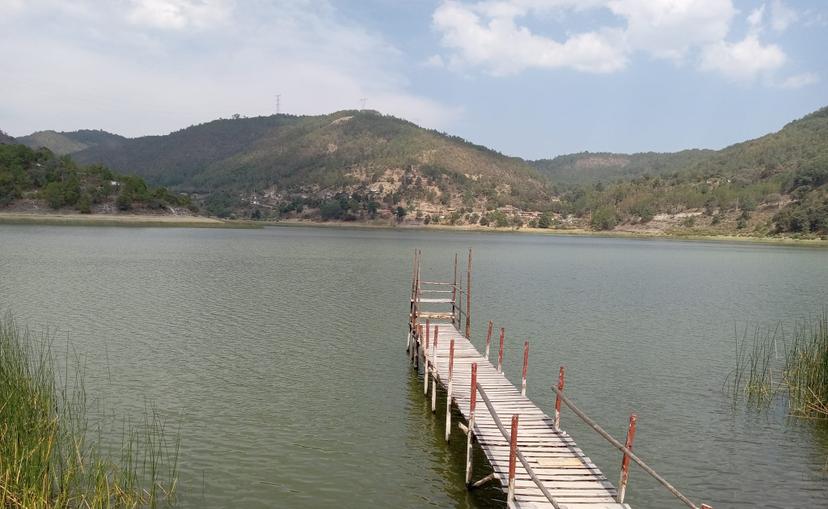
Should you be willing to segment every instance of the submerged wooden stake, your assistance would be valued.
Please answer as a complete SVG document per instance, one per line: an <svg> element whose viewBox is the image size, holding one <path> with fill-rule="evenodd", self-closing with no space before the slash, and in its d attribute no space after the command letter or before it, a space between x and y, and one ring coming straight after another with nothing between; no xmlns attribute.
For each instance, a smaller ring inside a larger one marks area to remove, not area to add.
<svg viewBox="0 0 828 509"><path fill-rule="evenodd" d="M522 376L521 395L526 397L527 377L528 360L529 346L529 342L525 340L524 348L523 365Z"/></svg>
<svg viewBox="0 0 828 509"><path fill-rule="evenodd" d="M513 414L511 424L509 459L508 478L507 506L511 507L514 501L515 482L516 462L517 444L518 424L519 418L518 414Z"/></svg>
<svg viewBox="0 0 828 509"><path fill-rule="evenodd" d="M471 363L470 395L468 428L466 450L466 467L465 482L467 487L471 481L472 469L472 456L473 434L475 419L475 413L477 389L477 363Z"/></svg>
<svg viewBox="0 0 828 509"><path fill-rule="evenodd" d="M630 457L626 452L623 455L617 498L619 504L624 502L625 494L628 481ZM637 419L637 415L634 413L630 415L627 437L625 443L625 447L630 450L632 450L636 429Z"/></svg>
<svg viewBox="0 0 828 509"><path fill-rule="evenodd" d="M560 429L561 401L560 393L557 393L555 405L554 426L556 429ZM564 387L564 383L565 369L562 365L559 370L559 376L558 387L559 391L563 391Z"/></svg>
<svg viewBox="0 0 828 509"><path fill-rule="evenodd" d="M446 419L445 438L447 442L449 441L451 429L451 412L453 381L453 365L454 359L455 339L451 337L449 352L449 361L446 404Z"/></svg>

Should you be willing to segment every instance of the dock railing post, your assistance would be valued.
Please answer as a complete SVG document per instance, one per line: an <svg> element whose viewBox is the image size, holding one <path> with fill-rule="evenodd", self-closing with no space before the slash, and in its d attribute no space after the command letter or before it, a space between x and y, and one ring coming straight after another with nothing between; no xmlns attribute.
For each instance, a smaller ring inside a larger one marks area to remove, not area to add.
<svg viewBox="0 0 828 509"><path fill-rule="evenodd" d="M490 348L492 329L493 331L493 322L490 320L488 323L486 340L485 351L485 358L488 362L489 358Z"/></svg>
<svg viewBox="0 0 828 509"><path fill-rule="evenodd" d="M521 395L526 397L527 379L528 360L529 348L529 342L525 340L524 350L522 376Z"/></svg>
<svg viewBox="0 0 828 509"><path fill-rule="evenodd" d="M430 335L429 330L430 322L427 318L426 324L425 345L423 350L424 368L424 395L428 396L429 378L429 366L430 344Z"/></svg>
<svg viewBox="0 0 828 509"><path fill-rule="evenodd" d="M453 386L453 367L454 357L455 339L451 338L450 342L449 355L448 380L447 387L446 410L446 420L445 438L448 443L450 438L451 426L451 410Z"/></svg>
<svg viewBox="0 0 828 509"><path fill-rule="evenodd" d="M452 324L459 324L459 318L457 314L457 274L458 256L455 252L454 259L454 275L452 287Z"/></svg>
<svg viewBox="0 0 828 509"><path fill-rule="evenodd" d="M500 328L500 338L498 358L497 372L499 373L502 372L502 366L504 351L505 328Z"/></svg>
<svg viewBox="0 0 828 509"><path fill-rule="evenodd" d="M467 267L467 277L466 300L466 314L465 331L465 335L467 339L471 339L470 334L471 327L470 320L471 285L472 256L472 250L470 247L469 251Z"/></svg>
<svg viewBox="0 0 828 509"><path fill-rule="evenodd" d="M561 396L559 391L556 397L555 407L554 424L555 429L560 430L561 403ZM562 365L559 370L558 390L563 391L565 383L565 369Z"/></svg>
<svg viewBox="0 0 828 509"><path fill-rule="evenodd" d="M620 504L624 502L625 494L629 476L629 468L630 458L628 454L624 452L622 460L621 470L617 496L617 502ZM628 431L625 443L625 448L631 450L632 450L636 429L637 419L637 415L634 413L630 415Z"/></svg>
<svg viewBox="0 0 828 509"><path fill-rule="evenodd" d="M509 459L507 502L507 507L511 507L514 501L515 484L516 464L517 441L519 414L513 414L511 424Z"/></svg>
<svg viewBox="0 0 828 509"><path fill-rule="evenodd" d="M438 383L437 379L438 373L437 367L438 351L438 334L439 328L436 324L434 327L434 334L432 346L433 351L432 358L432 365L434 368L432 372L433 377L432 381L431 406L432 413L436 413L436 391Z"/></svg>
<svg viewBox="0 0 828 509"><path fill-rule="evenodd" d="M465 482L468 488L471 482L472 470L473 437L475 418L475 412L477 389L477 363L471 363L471 370L470 395L469 410L469 414L467 438L466 453L466 467Z"/></svg>

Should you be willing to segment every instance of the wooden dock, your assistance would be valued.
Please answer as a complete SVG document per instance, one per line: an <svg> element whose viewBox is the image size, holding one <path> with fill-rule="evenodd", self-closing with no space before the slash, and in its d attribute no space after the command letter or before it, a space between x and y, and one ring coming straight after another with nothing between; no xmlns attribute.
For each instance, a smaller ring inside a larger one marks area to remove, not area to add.
<svg viewBox="0 0 828 509"><path fill-rule="evenodd" d="M465 287L457 278L457 256L454 260L454 281L423 281L420 276L420 255L418 250L415 255L407 349L411 362L423 376L424 393L431 401L432 411L436 413L436 390L446 392L445 439L465 440L467 445L466 484L471 489L491 481L498 481L506 494L508 508L612 509L630 508L623 502L631 459L642 466L681 500L694 509L712 509L705 505L696 506L660 477L631 452L637 417L632 416L626 443L622 446L588 418L563 395L564 367L559 373L554 417L547 415L526 396L526 372L528 363L529 343L525 342L522 383L520 389L511 383L502 372L505 329L495 330L489 321L484 353L479 352L470 341L471 251L468 258ZM622 471L618 490L560 426L560 411L562 402L622 451ZM480 480L472 479L472 449L479 446L485 454L492 472ZM465 420L452 426L452 406L456 407Z"/></svg>

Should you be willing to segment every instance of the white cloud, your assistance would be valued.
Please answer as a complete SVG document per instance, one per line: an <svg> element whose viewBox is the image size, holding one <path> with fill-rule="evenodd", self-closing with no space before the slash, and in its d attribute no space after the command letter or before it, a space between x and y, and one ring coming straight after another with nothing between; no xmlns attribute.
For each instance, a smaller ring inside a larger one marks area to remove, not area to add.
<svg viewBox="0 0 828 509"><path fill-rule="evenodd" d="M819 82L819 76L814 73L807 72L804 73L793 75L786 78L777 84L777 87L789 89L797 89L814 84Z"/></svg>
<svg viewBox="0 0 828 509"><path fill-rule="evenodd" d="M218 24L228 19L232 10L231 2L223 0L203 0L199 1L185 0L132 0L128 18L134 24L166 29L205 28Z"/></svg>
<svg viewBox="0 0 828 509"><path fill-rule="evenodd" d="M515 17L531 10L527 2L501 2L466 5L449 1L440 5L433 15L433 22L436 29L441 32L443 45L455 51L449 61L456 67L468 65L486 67L495 75L512 74L531 67L550 68L568 67L587 72L611 72L626 66L625 46L618 30L607 29L597 32L587 32L571 35L562 42L546 37L535 35L530 30L515 23Z"/></svg>
<svg viewBox="0 0 828 509"><path fill-rule="evenodd" d="M6 64L0 84L0 127L19 136L38 129L102 128L130 136L167 132L192 124L238 113L249 116L273 113L276 93L280 93L283 113L314 114L359 107L359 98L366 97L371 108L414 120L428 127L444 128L460 111L409 91L404 56L381 36L345 21L329 3L284 1L249 4L247 9L235 8L232 2L160 1L171 8L151 15L137 14L151 3L128 3L139 10L123 9L121 5L83 1L66 3L56 0L41 0L29 2L9 16L0 16L0 33L4 33L0 57Z"/></svg>
<svg viewBox="0 0 828 509"><path fill-rule="evenodd" d="M774 0L771 6L771 26L775 31L780 32L785 30L799 19L799 15L797 11L787 6L780 0Z"/></svg>
<svg viewBox="0 0 828 509"><path fill-rule="evenodd" d="M755 34L750 34L741 41L733 43L723 41L706 47L703 52L700 64L701 69L707 71L716 71L733 80L740 81L751 81L761 74L776 70L786 62L786 55L779 47L773 44L763 45Z"/></svg>
<svg viewBox="0 0 828 509"><path fill-rule="evenodd" d="M747 14L748 35L740 41L728 41L732 23L738 12L730 0L510 0L466 2L446 0L433 13L433 26L440 33L443 46L448 50L447 61L452 68L480 67L495 75L512 74L530 68L568 68L582 71L604 73L619 71L639 52L680 65L689 60L698 63L699 69L718 72L731 79L748 81L779 69L788 59L779 45L762 42L760 35L767 16L764 3ZM529 17L542 24L551 18L546 14L557 14L557 24L564 24L568 15L580 15L593 10L612 13L621 25L609 23L556 39L529 28ZM771 26L778 31L794 21L796 13L776 0L771 6Z"/></svg>
<svg viewBox="0 0 828 509"><path fill-rule="evenodd" d="M763 22L765 7L764 3L758 8L754 9L748 17L747 19L751 32L758 33L761 29Z"/></svg>
<svg viewBox="0 0 828 509"><path fill-rule="evenodd" d="M445 68L445 63L441 55L436 54L430 56L423 62L423 66L427 67L436 68Z"/></svg>
<svg viewBox="0 0 828 509"><path fill-rule="evenodd" d="M728 33L731 22L736 12L730 0L609 0L605 4L613 13L623 18L627 25L625 32L632 48L647 52L657 57L680 60L693 48L723 39Z"/></svg>

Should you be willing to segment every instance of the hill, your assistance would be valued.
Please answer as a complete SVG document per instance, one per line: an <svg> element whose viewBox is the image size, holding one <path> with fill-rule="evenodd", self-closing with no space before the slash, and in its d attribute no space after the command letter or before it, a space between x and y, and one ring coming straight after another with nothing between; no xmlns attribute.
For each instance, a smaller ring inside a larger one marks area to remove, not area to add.
<svg viewBox="0 0 828 509"><path fill-rule="evenodd" d="M575 186L565 192L555 210L560 214L588 218L592 227L599 229L617 229L619 224L645 230L658 215L669 215L682 220L680 225L674 222L671 226L697 232L750 232L763 235L775 232L812 233L828 234L828 108L824 108L788 124L779 131L717 151L687 151L670 155L630 157L629 161L635 161L636 172L646 172L633 178L614 181L608 176L617 173L624 156L613 155L614 165L605 164L606 170L596 184ZM575 164L585 156L574 156Z"/></svg>
<svg viewBox="0 0 828 509"><path fill-rule="evenodd" d="M33 149L21 144L0 144L0 210L18 212L38 211L47 208L58 210L74 210L84 214L123 211L138 209L142 211L169 211L173 207L180 207L186 213L186 207L193 207L188 197L174 194L163 188L153 188L139 177L120 175L100 165L79 166L67 156L57 156L45 148Z"/></svg>
<svg viewBox="0 0 828 509"><path fill-rule="evenodd" d="M52 152L59 155L65 155L72 154L91 147L98 147L115 148L120 146L127 138L100 130L82 130L67 132L48 131L39 131L17 139L16 141L31 148L47 148Z"/></svg>
<svg viewBox="0 0 828 509"><path fill-rule="evenodd" d="M538 171L560 186L567 187L636 178L648 175L652 176L673 173L687 169L707 161L716 153L712 150L693 149L672 153L657 153L653 152L629 154L615 153L596 153L584 152L559 156L552 159L543 159L530 162Z"/></svg>
<svg viewBox="0 0 828 509"><path fill-rule="evenodd" d="M551 198L545 180L526 162L436 131L421 128L408 121L370 111L341 111L329 115L313 116L278 115L265 117L222 119L191 127L166 135L135 138L114 146L99 145L76 152L73 157L83 163L101 163L118 170L144 177L152 183L212 197L207 200L208 209L218 213L229 213L235 209L261 208L272 216L300 212L338 219L363 219L381 210L414 209L430 216L448 216L462 210L461 214L471 214L506 206L518 209L539 209Z"/></svg>
<svg viewBox="0 0 828 509"><path fill-rule="evenodd" d="M0 144L13 144L17 143L17 141L6 133L4 131L0 130Z"/></svg>

